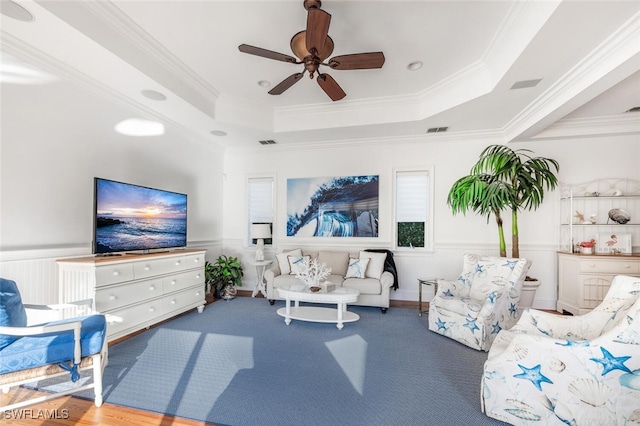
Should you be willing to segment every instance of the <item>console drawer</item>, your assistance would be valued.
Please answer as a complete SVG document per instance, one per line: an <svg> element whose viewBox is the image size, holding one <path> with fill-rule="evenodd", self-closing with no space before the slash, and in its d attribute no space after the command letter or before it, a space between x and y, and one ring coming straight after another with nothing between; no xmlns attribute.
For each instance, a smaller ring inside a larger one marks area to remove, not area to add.
<svg viewBox="0 0 640 426"><path fill-rule="evenodd" d="M142 328L138 325L149 322L162 315L162 300L159 299L138 305L134 305L127 308L117 310L107 314L107 335L112 336L123 331L131 329L136 330Z"/></svg>
<svg viewBox="0 0 640 426"><path fill-rule="evenodd" d="M164 278L163 281L163 289L165 294L177 291L200 284L201 284L204 289L204 268L199 268L201 269L188 271Z"/></svg>
<svg viewBox="0 0 640 426"><path fill-rule="evenodd" d="M132 264L121 263L121 264L106 265L97 267L95 271L96 286L102 286L116 283L129 281L133 279L134 275L134 270Z"/></svg>
<svg viewBox="0 0 640 426"><path fill-rule="evenodd" d="M179 256L163 259L151 259L134 263L134 275L136 279L144 278L148 277L177 272L185 270L185 261L184 256Z"/></svg>
<svg viewBox="0 0 640 426"><path fill-rule="evenodd" d="M634 275L640 273L640 265L637 261L633 262L609 260L592 259L594 260L589 260L580 262L580 272L603 273L625 275Z"/></svg>
<svg viewBox="0 0 640 426"><path fill-rule="evenodd" d="M202 254L198 254L190 255L185 256L185 268L188 269L202 267L204 267L205 263L205 256L203 252Z"/></svg>
<svg viewBox="0 0 640 426"><path fill-rule="evenodd" d="M167 296L163 300L163 309L164 313L169 313L178 310L195 303L202 303L204 300L204 288L195 287L184 291Z"/></svg>
<svg viewBox="0 0 640 426"><path fill-rule="evenodd" d="M147 280L129 284L99 289L96 293L95 299L96 309L100 312L105 312L117 308L156 297L160 297L163 293L163 286L162 279L157 279Z"/></svg>

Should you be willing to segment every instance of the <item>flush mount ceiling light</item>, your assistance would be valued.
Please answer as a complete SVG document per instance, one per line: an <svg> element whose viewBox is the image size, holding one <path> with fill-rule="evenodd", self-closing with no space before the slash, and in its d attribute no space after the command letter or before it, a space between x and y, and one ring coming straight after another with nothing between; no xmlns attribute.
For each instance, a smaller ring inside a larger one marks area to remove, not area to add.
<svg viewBox="0 0 640 426"><path fill-rule="evenodd" d="M260 80L258 83L259 86L265 88L267 88L271 86L271 83L268 81L264 80Z"/></svg>
<svg viewBox="0 0 640 426"><path fill-rule="evenodd" d="M411 71L414 71L419 69L423 66L423 62L421 61L416 61L412 62L407 65L407 69Z"/></svg>
<svg viewBox="0 0 640 426"><path fill-rule="evenodd" d="M2 0L0 3L0 12L1 14L11 18L25 22L30 22L34 20L34 16L26 9L22 6L12 1L8 0Z"/></svg>
<svg viewBox="0 0 640 426"><path fill-rule="evenodd" d="M127 119L120 122L115 126L115 130L119 133L124 135L140 137L145 136L158 136L164 134L164 126L162 123L154 121L136 118L130 118L132 119Z"/></svg>
<svg viewBox="0 0 640 426"><path fill-rule="evenodd" d="M163 94L157 91L153 90L142 90L141 93L144 96L149 99L159 101L163 101L167 99L167 97Z"/></svg>
<svg viewBox="0 0 640 426"><path fill-rule="evenodd" d="M224 131L220 130L213 130L210 132L212 135L219 136L225 136L228 134Z"/></svg>

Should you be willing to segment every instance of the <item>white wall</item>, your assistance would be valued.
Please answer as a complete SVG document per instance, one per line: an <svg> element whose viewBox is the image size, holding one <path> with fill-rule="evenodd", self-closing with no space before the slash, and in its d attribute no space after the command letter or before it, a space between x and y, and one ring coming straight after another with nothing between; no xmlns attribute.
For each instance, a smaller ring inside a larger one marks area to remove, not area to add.
<svg viewBox="0 0 640 426"><path fill-rule="evenodd" d="M113 125L124 118L139 117L134 112L123 109L114 113L113 105L98 95L84 92L74 85L62 82L50 87L16 87L3 84L3 91L21 90L22 104L3 105L1 116L0 187L0 276L17 280L27 303L49 303L57 301L57 271L54 260L61 257L87 255L91 253L93 226L93 177L100 177L188 194L188 246L210 249L207 259L213 259L221 251L223 222L222 207L222 189L223 150L214 144L209 145L169 127L164 136L144 138L122 136L113 131ZM112 120L105 120L105 114L112 114ZM105 122L114 123L107 128ZM53 105L50 99L58 99Z"/></svg>
<svg viewBox="0 0 640 426"><path fill-rule="evenodd" d="M405 141L399 140L354 142L339 146L311 147L290 149L277 145L227 151L225 158L224 206L224 249L242 256L249 261L255 249L246 246L246 179L261 174L276 176L276 199L274 247L268 248L266 256L271 258L285 246L322 247L345 249L378 247L393 248L392 199L392 175L395 168L434 166L434 224L434 249L432 253L396 252L395 260L399 270L400 289L392 294L392 299L417 300L418 294L417 278L423 276L456 277L460 269L462 253L469 252L498 256L497 230L494 222L486 223L486 219L472 214L453 216L445 200L453 181L467 174L484 147L495 142L490 140L434 140L427 136L420 140ZM380 237L373 239L328 238L303 239L285 236L286 208L286 182L288 178L356 175L375 174L380 175ZM511 144L512 148L532 149L535 155L557 159L560 164L559 180L568 183L577 183L597 178L612 177L640 178L640 139L637 135L541 141ZM559 197L557 192L550 192L537 212L522 212L519 217L520 245L521 255L534 261L530 274L541 280L534 307L555 309L557 280L556 251L558 244ZM505 237L510 250L510 218L505 218ZM254 273L249 270L245 281L252 287Z"/></svg>

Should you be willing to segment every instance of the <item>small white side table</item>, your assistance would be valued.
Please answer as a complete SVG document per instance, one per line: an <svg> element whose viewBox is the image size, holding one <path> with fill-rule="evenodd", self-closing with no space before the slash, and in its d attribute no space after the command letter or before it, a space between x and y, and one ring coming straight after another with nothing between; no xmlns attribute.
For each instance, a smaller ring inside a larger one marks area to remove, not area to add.
<svg viewBox="0 0 640 426"><path fill-rule="evenodd" d="M256 268L256 283L254 289L252 293L252 297L255 297L260 291L266 299L267 296L266 291L266 285L264 278L264 274L267 266L274 262L272 260L265 260L261 261L256 261L252 263Z"/></svg>

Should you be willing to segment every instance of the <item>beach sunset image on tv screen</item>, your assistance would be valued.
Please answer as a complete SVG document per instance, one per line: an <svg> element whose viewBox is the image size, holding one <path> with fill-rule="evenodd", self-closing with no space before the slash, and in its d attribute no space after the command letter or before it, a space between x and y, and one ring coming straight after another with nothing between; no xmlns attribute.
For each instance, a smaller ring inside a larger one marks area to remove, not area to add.
<svg viewBox="0 0 640 426"><path fill-rule="evenodd" d="M187 228L187 195L103 179L95 178L95 253L105 253L140 250L147 250L186 246Z"/></svg>

